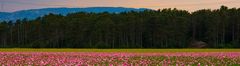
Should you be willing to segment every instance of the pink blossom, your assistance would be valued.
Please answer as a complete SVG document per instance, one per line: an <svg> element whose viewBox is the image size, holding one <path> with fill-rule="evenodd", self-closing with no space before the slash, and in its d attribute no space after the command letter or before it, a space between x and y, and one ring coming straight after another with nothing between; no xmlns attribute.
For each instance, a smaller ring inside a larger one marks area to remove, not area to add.
<svg viewBox="0 0 240 66"><path fill-rule="evenodd" d="M240 52L186 52L166 53L121 53L113 52L109 53L105 52L0 52L0 65L5 66L21 66L30 65L43 66L47 65L54 66L93 66L98 65L103 66L101 65L116 66L144 66L172 66L174 65L179 66L187 66L196 65L197 63L198 66L205 65L212 65L210 66L219 65L228 65L226 64L240 65Z"/></svg>

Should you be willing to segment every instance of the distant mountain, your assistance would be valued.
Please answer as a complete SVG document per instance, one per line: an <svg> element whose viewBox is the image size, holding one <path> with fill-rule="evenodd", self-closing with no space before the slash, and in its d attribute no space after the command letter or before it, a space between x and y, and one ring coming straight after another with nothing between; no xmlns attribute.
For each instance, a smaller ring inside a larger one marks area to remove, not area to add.
<svg viewBox="0 0 240 66"><path fill-rule="evenodd" d="M0 12L0 20L1 20L7 16L11 14L10 13L2 12Z"/></svg>
<svg viewBox="0 0 240 66"><path fill-rule="evenodd" d="M43 16L49 14L49 13L58 14L66 15L70 13L82 12L86 12L91 13L89 12L96 13L106 12L113 13L127 12L132 11L140 11L149 10L145 8L141 8L137 9L135 8L131 8L115 7L90 7L88 8L47 8L39 9L23 10L9 13L5 12L0 12L0 21L8 21L10 20L14 21L18 19L25 19L23 18L31 19L35 19L35 18Z"/></svg>

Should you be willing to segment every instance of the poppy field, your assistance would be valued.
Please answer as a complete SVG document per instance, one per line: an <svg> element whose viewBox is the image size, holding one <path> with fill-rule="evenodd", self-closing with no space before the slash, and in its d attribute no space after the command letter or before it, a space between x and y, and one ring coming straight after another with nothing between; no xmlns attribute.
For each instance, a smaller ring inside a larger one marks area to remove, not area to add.
<svg viewBox="0 0 240 66"><path fill-rule="evenodd" d="M28 49L30 50L22 49L0 49L0 65L3 66L239 66L240 64L240 51L239 53L237 49L205 49L62 49L56 50L58 49Z"/></svg>

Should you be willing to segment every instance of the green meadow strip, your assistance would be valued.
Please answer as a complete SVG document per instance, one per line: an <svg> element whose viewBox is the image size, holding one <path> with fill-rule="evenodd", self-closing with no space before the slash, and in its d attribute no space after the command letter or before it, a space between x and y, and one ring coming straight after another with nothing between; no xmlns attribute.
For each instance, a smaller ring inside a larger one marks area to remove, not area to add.
<svg viewBox="0 0 240 66"><path fill-rule="evenodd" d="M2 48L1 47L0 52L136 52L143 53L148 52L146 53L151 52L149 53L154 52L240 52L240 49L47 49L49 48L43 49L38 49L22 48Z"/></svg>

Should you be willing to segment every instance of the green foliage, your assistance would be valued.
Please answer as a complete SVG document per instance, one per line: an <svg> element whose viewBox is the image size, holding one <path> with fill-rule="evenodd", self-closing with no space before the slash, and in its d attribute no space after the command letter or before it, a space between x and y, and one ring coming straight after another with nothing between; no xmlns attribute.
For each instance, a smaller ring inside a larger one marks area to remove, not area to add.
<svg viewBox="0 0 240 66"><path fill-rule="evenodd" d="M0 22L0 47L40 48L188 48L192 41L200 41L204 42L208 44L210 48L239 48L240 38L240 9L232 8L230 9L224 6L219 9L213 10L208 10L204 9L190 13L187 11L174 9L152 10L148 10L141 12L125 12L116 14L112 13L86 13L82 12L69 14L66 16L51 14L32 20L22 19L24 20L18 20L14 23L10 21L8 22Z"/></svg>

